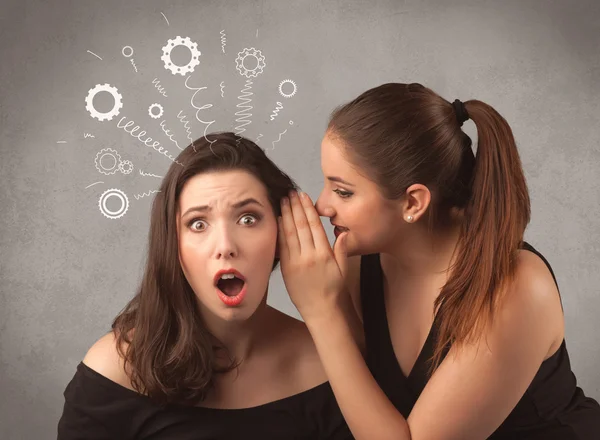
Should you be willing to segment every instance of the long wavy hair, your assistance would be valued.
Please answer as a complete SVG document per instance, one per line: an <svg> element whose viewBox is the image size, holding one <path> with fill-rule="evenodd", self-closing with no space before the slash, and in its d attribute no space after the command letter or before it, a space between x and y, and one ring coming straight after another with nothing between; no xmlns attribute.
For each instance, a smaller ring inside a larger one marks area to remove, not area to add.
<svg viewBox="0 0 600 440"><path fill-rule="evenodd" d="M210 134L210 143L205 137L195 141L182 151L165 176L152 205L147 257L144 273L137 293L114 320L111 326L117 341L117 348L125 363L125 369L135 390L146 395L159 404L195 405L201 402L214 384L214 375L234 369L238 363L233 359L228 367L217 367L215 360L216 351L225 349L209 332L203 322L197 306L197 297L187 281L180 264L178 249L177 218L179 197L187 181L198 174L213 171L242 170L249 172L264 184L275 216L280 215L280 199L297 186L292 179L277 167L254 142L229 132ZM277 257L273 264L273 270L278 264Z"/></svg>
<svg viewBox="0 0 600 440"><path fill-rule="evenodd" d="M452 224L451 211L457 208L464 213L454 266L434 305L434 311L439 327L430 366L430 375L438 367L448 347L478 339L491 321L507 284L514 276L517 252L522 243L525 229L530 220L530 200L522 166L512 131L507 122L498 112L484 102L473 100L464 101L464 108L476 126L478 139L476 156L473 152L471 138L463 132L452 104L430 89L418 84L389 83L371 89L333 111L327 131L341 139L348 157L365 171L388 199L401 199L410 185L417 183L427 186L433 196L424 218L430 231L440 231Z"/></svg>

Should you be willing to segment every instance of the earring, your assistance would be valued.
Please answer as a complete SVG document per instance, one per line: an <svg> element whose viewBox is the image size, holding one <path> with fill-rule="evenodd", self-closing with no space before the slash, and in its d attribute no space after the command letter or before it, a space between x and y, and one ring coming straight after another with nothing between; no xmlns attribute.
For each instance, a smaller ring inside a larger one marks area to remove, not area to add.
<svg viewBox="0 0 600 440"><path fill-rule="evenodd" d="M413 217L412 215L408 215L406 220L409 222L412 222L413 221Z"/></svg>

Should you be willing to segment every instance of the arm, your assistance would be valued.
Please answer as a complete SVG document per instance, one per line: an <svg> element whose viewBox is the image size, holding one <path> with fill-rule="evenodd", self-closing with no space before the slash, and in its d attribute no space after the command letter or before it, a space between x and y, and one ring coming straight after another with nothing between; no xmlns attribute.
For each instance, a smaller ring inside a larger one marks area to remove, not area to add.
<svg viewBox="0 0 600 440"><path fill-rule="evenodd" d="M331 280L343 272L344 262L337 272L330 268L331 260L340 261L343 251L324 252L325 244L314 220L315 212L312 203L302 202L307 214L303 219L300 205L292 199L292 208L282 207L283 244L290 244L282 255L282 268L288 291L310 330L341 410L356 439L434 440L469 439L484 439L497 429L521 398L548 352L562 325L562 313L556 287L543 262L521 255L516 276L493 322L477 343L458 348L453 347L425 388L407 420L392 405L374 380L363 360L342 313L335 308L333 289L341 290L340 283ZM313 229L309 242L306 229Z"/></svg>

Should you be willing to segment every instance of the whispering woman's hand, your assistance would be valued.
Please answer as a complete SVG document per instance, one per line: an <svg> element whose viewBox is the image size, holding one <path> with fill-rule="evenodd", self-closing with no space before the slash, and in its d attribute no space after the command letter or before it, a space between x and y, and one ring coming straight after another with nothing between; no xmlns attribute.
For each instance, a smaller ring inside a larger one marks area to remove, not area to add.
<svg viewBox="0 0 600 440"><path fill-rule="evenodd" d="M339 235L332 250L318 214L309 196L304 193L297 194L294 190L288 198L283 198L281 205L282 216L279 220L279 249L281 270L284 282L289 295L305 322L320 319L327 319L339 306L340 298L343 292L347 265L345 245L346 233Z"/></svg>

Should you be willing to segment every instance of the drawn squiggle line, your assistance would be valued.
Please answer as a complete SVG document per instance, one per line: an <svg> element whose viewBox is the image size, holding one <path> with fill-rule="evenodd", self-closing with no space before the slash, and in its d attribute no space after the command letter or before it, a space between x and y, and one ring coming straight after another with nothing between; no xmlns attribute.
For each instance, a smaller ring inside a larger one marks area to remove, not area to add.
<svg viewBox="0 0 600 440"><path fill-rule="evenodd" d="M168 25L169 26L170 26L169 22L167 18L163 12L161 12L162 15L166 21Z"/></svg>
<svg viewBox="0 0 600 440"><path fill-rule="evenodd" d="M280 132L278 140L272 142L272 148L274 151L275 145L275 143L279 142L281 139L282 135L286 133L287 131L287 129L285 130L281 133Z"/></svg>
<svg viewBox="0 0 600 440"><path fill-rule="evenodd" d="M183 150L179 145L177 141L173 139L174 134L171 134L169 129L166 129L165 125L166 121L164 119L160 124L161 127L166 136L181 150Z"/></svg>
<svg viewBox="0 0 600 440"><path fill-rule="evenodd" d="M220 31L221 39L222 52L225 53L226 40L226 36L223 29Z"/></svg>
<svg viewBox="0 0 600 440"><path fill-rule="evenodd" d="M154 193L162 192L159 190L151 190L146 193L138 194L134 195L135 199L138 200L141 198L149 196Z"/></svg>
<svg viewBox="0 0 600 440"><path fill-rule="evenodd" d="M243 128L248 125L252 122L249 118L253 117L251 111L254 107L250 104L253 99L249 97L253 95L253 92L250 92L253 83L252 80L248 79L245 84L245 87L241 91L241 95L237 97L241 102L236 105L236 107L241 109L235 113L235 116L239 116L235 121L240 124L235 127L236 135L240 135L242 133L247 129Z"/></svg>
<svg viewBox="0 0 600 440"><path fill-rule="evenodd" d="M136 64L134 63L134 59L131 59L130 61L134 68L136 73L138 72L138 70Z"/></svg>
<svg viewBox="0 0 600 440"><path fill-rule="evenodd" d="M164 89L165 88L160 85L160 81L156 78L153 79L152 83L158 91L159 93L165 97L168 97Z"/></svg>
<svg viewBox="0 0 600 440"><path fill-rule="evenodd" d="M92 134L88 133L84 133L84 138L88 138L89 137L94 138L96 137Z"/></svg>
<svg viewBox="0 0 600 440"><path fill-rule="evenodd" d="M86 189L90 188L90 187L95 185L98 184L102 184L105 182L100 181L98 182L96 182L91 184L84 188Z"/></svg>
<svg viewBox="0 0 600 440"><path fill-rule="evenodd" d="M223 80L220 84L221 94L222 97L224 97L224 82Z"/></svg>
<svg viewBox="0 0 600 440"><path fill-rule="evenodd" d="M95 56L99 59L102 60L102 58L96 54L88 50L87 51L87 52Z"/></svg>
<svg viewBox="0 0 600 440"><path fill-rule="evenodd" d="M179 122L183 123L187 133L187 139L189 139L191 144L193 141L191 134L191 131L189 125L189 121L187 120L185 115L182 115L182 110L178 113L177 118L181 121Z"/></svg>
<svg viewBox="0 0 600 440"><path fill-rule="evenodd" d="M185 83L185 87L191 90L195 90L195 91L190 100L190 104L196 109L196 119L201 123L206 125L204 131L203 135L204 139L212 145L216 140L210 141L212 140L207 139L206 134L208 129L215 121L206 122L199 118L198 113L202 110L211 108L214 105L210 104L206 104L200 107L196 106L194 103L194 98L199 91L208 88L206 87L200 87L196 88L192 87L189 87L187 83L191 75L186 78ZM194 151L196 151L194 144L193 146Z"/></svg>
<svg viewBox="0 0 600 440"><path fill-rule="evenodd" d="M270 116L270 120L273 121L278 114L281 109L283 109L283 106L281 102L276 102L276 107L273 111L273 112Z"/></svg>
<svg viewBox="0 0 600 440"><path fill-rule="evenodd" d="M259 141L262 136L263 138L263 135L261 134L259 134L256 140L257 143Z"/></svg>
<svg viewBox="0 0 600 440"><path fill-rule="evenodd" d="M163 176L159 176L154 174L149 173L145 173L141 170L139 170L139 174L143 176L155 177L159 178L163 178Z"/></svg>

